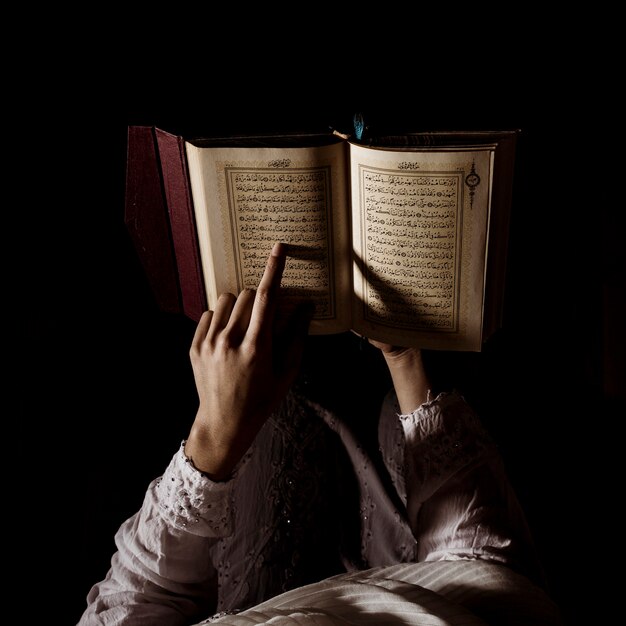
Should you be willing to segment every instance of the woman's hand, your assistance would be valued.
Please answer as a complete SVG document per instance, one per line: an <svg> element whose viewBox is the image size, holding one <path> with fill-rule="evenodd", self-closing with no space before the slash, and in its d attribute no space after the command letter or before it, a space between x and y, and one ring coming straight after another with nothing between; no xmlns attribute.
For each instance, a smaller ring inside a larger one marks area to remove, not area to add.
<svg viewBox="0 0 626 626"><path fill-rule="evenodd" d="M245 453L270 414L280 403L297 374L301 361L304 344L313 308L305 305L293 309L285 318L279 319L278 305L280 284L285 264L285 247L279 243L274 246L257 290L245 289L236 297L232 294L221 294L214 311L206 311L199 322L191 345L190 356L199 398L199 408L184 450L196 467L215 480L222 480L228 477L239 460Z"/></svg>

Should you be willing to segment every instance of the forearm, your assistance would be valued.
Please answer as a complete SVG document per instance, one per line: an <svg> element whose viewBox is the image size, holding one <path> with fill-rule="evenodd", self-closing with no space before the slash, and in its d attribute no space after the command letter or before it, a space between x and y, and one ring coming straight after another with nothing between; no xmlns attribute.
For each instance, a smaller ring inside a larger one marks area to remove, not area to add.
<svg viewBox="0 0 626 626"><path fill-rule="evenodd" d="M401 413L406 414L411 413L429 399L430 383L424 367L421 351L416 349L395 350L383 351L383 355L387 364L400 407Z"/></svg>
<svg viewBox="0 0 626 626"><path fill-rule="evenodd" d="M146 530L151 523L142 513L122 524L116 536L117 551L113 556L110 569L105 579L93 586L87 597L87 607L78 626L104 625L109 626L130 626L147 623L187 624L190 620L212 614L215 606L215 574L208 571L209 558L199 537L184 542L173 555L171 541L159 559L160 549L155 549L154 540L163 547L163 537ZM199 559L205 560L206 566L200 569L195 566ZM181 575L187 563L188 569L186 576Z"/></svg>
<svg viewBox="0 0 626 626"><path fill-rule="evenodd" d="M93 624L126 625L149 623L183 624L197 616L210 614L216 605L215 571L210 556L210 548L219 537L230 534L232 527L229 505L229 488L227 484L217 485L208 480L192 467L179 450L161 478L153 481L147 491L141 510L121 526L116 536L117 551L113 556L110 569L105 579L93 586L87 598L87 607L79 624L85 626Z"/></svg>
<svg viewBox="0 0 626 626"><path fill-rule="evenodd" d="M400 417L406 442L405 457L406 461L407 511L410 525L419 546L419 560L435 560L455 558L480 558L506 563L524 570L526 574L539 577L540 571L525 518L505 471L502 459L495 444L472 409L457 392L441 394L418 409Z"/></svg>
<svg viewBox="0 0 626 626"><path fill-rule="evenodd" d="M197 417L193 425L185 444L185 454L193 462L195 467L206 474L209 478L215 481L222 481L228 478L238 459L237 454L231 447L217 444L209 428Z"/></svg>

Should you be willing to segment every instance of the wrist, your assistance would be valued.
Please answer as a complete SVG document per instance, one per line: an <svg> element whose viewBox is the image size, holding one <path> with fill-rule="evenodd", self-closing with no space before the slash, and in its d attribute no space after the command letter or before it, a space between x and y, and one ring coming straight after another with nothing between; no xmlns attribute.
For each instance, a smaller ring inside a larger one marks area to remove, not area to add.
<svg viewBox="0 0 626 626"><path fill-rule="evenodd" d="M232 452L228 446L220 443L212 434L210 428L201 420L196 418L184 446L184 454L193 464L196 469L205 474L213 481L221 481L227 479L236 463L231 460Z"/></svg>
<svg viewBox="0 0 626 626"><path fill-rule="evenodd" d="M421 350L417 348L401 348L392 350L386 352L382 352L384 358L387 365L390 370L396 370L421 368L423 367Z"/></svg>
<svg viewBox="0 0 626 626"><path fill-rule="evenodd" d="M407 348L383 353L389 370L396 393L401 413L408 414L412 412L429 399L430 383L426 374L420 350L415 348Z"/></svg>

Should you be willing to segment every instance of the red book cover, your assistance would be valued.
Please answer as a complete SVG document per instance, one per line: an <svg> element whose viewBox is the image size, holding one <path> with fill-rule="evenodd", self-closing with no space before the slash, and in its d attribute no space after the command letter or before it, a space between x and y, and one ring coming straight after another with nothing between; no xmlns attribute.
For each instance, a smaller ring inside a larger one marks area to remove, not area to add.
<svg viewBox="0 0 626 626"><path fill-rule="evenodd" d="M204 285L197 241L197 234L188 174L184 141L182 137L155 128L156 143L160 158L161 172L178 274L178 279L183 311L189 318L198 321L207 307Z"/></svg>
<svg viewBox="0 0 626 626"><path fill-rule="evenodd" d="M183 138L154 127L142 126L128 126L128 139L125 214L125 222L159 308L165 312L182 313L197 322L206 308L206 298L198 249L195 221Z"/></svg>
<svg viewBox="0 0 626 626"><path fill-rule="evenodd" d="M162 311L175 313L183 311L181 300L178 277L178 271L173 246L167 206L163 192L158 151L152 127L138 126L129 126L128 133L125 208L125 223L158 305Z"/></svg>

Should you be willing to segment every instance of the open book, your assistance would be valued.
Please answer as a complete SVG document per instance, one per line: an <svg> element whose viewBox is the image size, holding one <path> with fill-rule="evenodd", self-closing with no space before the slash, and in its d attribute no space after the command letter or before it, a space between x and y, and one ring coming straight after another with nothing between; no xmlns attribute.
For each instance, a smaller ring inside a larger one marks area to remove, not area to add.
<svg viewBox="0 0 626 626"><path fill-rule="evenodd" d="M146 263L145 229L155 229L154 216L170 229L162 244L171 241L171 272L178 282L175 296L183 300L183 310L196 320L205 308L213 308L220 293L257 287L273 242L288 243L288 256L282 284L286 299L312 298L317 308L309 332L319 334L353 331L377 340L432 349L477 351L501 323L515 149L518 131L432 132L382 137L359 143L331 133L319 134L216 139L187 139L149 127L130 127L126 219ZM152 195L146 193L146 166L153 164ZM151 197L150 224L144 213ZM154 208L162 188L161 208Z"/></svg>

